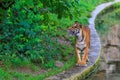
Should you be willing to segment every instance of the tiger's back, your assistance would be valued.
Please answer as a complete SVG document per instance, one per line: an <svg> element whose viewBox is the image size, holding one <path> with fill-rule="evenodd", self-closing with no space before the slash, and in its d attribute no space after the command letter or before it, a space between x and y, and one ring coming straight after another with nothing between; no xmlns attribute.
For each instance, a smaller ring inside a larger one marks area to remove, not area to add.
<svg viewBox="0 0 120 80"><path fill-rule="evenodd" d="M84 26L86 27L83 27L82 31L83 29L83 36L86 37L85 42L88 47L90 46L90 28L88 26Z"/></svg>

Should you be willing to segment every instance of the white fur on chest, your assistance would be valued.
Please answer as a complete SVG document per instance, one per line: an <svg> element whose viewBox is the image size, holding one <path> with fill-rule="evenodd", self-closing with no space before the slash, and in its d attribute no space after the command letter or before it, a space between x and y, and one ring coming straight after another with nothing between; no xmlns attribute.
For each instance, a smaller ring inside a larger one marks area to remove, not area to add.
<svg viewBox="0 0 120 80"><path fill-rule="evenodd" d="M80 50L83 50L86 47L86 44L85 44L85 38L82 37L82 32L80 31L80 33L77 34L77 43L76 43L76 47L79 48ZM83 41L82 38L83 38ZM82 41L81 40L82 40Z"/></svg>
<svg viewBox="0 0 120 80"><path fill-rule="evenodd" d="M77 42L76 47L80 49L81 50L83 50L86 46L85 42L83 41L81 42Z"/></svg>

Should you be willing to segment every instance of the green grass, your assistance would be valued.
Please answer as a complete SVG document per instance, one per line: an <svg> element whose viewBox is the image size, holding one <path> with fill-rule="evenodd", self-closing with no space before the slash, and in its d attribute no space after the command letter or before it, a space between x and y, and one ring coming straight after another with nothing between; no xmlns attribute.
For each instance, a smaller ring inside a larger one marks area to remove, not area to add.
<svg viewBox="0 0 120 80"><path fill-rule="evenodd" d="M33 76L32 74L24 73L20 73L16 71L9 71L9 69L3 70L4 69L0 68L0 80L10 80L14 79L19 80L44 80L44 78L48 77L48 76L56 74L62 71L67 69L75 63L74 60L75 62L75 58L73 55L72 59L71 59L67 62L63 64L65 65L61 68L56 68L50 69L46 72L42 74L40 74Z"/></svg>

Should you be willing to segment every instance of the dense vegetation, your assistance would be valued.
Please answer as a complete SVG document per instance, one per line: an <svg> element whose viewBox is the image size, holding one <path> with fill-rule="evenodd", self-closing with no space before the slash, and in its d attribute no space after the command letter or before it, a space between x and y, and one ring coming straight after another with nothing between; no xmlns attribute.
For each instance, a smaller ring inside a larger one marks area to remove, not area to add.
<svg viewBox="0 0 120 80"><path fill-rule="evenodd" d="M1 7L0 8L0 63L6 67L10 67L29 66L35 66L32 68L36 68L36 65L41 66L39 67L50 69L50 68L54 69L55 67L54 62L57 60L68 63L62 68L65 69L69 66L75 61L69 59L74 58L68 55L74 55L73 47L69 44L69 45L62 43L58 40L62 40L62 42L67 41L73 42L73 38L68 37L67 32L67 27L75 21L79 21L82 25L87 25L88 23L87 21L90 16L90 12L95 8L95 6L103 2L105 2L108 0L98 0L100 1L94 0L45 0L47 1L41 0L10 0L4 1L6 0L1 0L0 3ZM0 69L0 70L3 74L0 75L1 79L17 78L18 79L27 79L25 75L16 72L16 74L13 73L15 72L5 72L4 70ZM44 77L50 75L45 73L41 76L37 76L36 79L41 79L39 78ZM29 80L30 79L34 79L34 77L30 75L30 76L31 77L27 76ZM59 70L58 71L58 72L62 70L63 69ZM14 74L14 76L10 76L13 75Z"/></svg>

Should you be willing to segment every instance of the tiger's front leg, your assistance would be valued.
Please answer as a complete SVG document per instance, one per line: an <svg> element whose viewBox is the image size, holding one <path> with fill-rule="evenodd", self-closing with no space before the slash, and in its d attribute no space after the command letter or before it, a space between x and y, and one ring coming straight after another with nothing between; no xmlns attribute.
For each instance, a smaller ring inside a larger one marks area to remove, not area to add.
<svg viewBox="0 0 120 80"><path fill-rule="evenodd" d="M80 55L80 50L76 47L75 47L76 59L77 63L75 64L80 66L81 64L81 59L82 59Z"/></svg>
<svg viewBox="0 0 120 80"><path fill-rule="evenodd" d="M82 63L81 61L82 66L87 66L86 61L87 63L88 55L88 48L87 46L84 50L84 53L82 59Z"/></svg>
<svg viewBox="0 0 120 80"><path fill-rule="evenodd" d="M82 56L81 56L82 58L84 54L84 50L81 51ZM89 59L88 56L86 62L89 62Z"/></svg>

